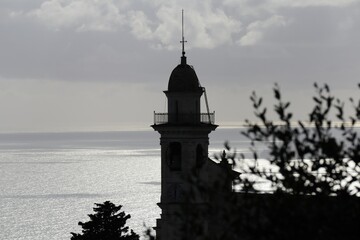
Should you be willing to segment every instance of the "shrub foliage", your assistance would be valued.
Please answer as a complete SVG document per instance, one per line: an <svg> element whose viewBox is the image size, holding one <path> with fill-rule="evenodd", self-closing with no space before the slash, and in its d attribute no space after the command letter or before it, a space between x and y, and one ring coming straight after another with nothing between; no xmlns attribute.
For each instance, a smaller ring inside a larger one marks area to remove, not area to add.
<svg viewBox="0 0 360 240"><path fill-rule="evenodd" d="M95 214L89 214L90 220L86 222L81 222L77 223L82 227L82 233L71 233L72 235L71 240L138 240L139 236L132 229L129 234L129 227L125 226L127 221L131 216L123 211L119 212L123 206L119 205L117 206L108 200L103 203L95 203L96 207L93 208Z"/></svg>

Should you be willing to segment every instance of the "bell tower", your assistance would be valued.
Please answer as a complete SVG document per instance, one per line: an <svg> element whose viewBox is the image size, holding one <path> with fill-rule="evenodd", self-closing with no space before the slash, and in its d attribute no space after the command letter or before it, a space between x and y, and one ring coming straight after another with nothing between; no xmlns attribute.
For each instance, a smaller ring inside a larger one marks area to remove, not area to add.
<svg viewBox="0 0 360 240"><path fill-rule="evenodd" d="M158 204L162 211L160 219L157 219L156 234L158 240L176 240L180 237L175 233L183 230L180 229L181 221L178 215L181 214L181 206L187 201L184 197L184 192L190 188L189 183L187 180L194 170L200 170L208 160L209 133L218 127L214 123L214 112L210 114L208 106L205 89L201 86L195 71L193 67L187 64L184 47L185 40L183 34L182 39L182 51L181 62L171 73L168 84L168 89L164 91L167 98L168 113L154 113L154 123L151 127L160 134L161 156L161 198ZM207 113L202 113L200 108L201 104L200 99L204 94L207 108Z"/></svg>

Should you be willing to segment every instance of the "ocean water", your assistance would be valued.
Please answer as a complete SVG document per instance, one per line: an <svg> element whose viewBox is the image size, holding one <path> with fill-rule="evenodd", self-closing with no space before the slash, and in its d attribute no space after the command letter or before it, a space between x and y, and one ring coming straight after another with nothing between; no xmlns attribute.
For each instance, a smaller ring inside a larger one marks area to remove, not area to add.
<svg viewBox="0 0 360 240"><path fill-rule="evenodd" d="M159 134L153 131L135 131L131 132L64 133L40 133L0 134L0 240L31 240L70 239L70 232L80 232L81 228L76 224L80 221L88 221L87 215L93 212L94 203L101 203L107 200L123 205L123 210L132 216L127 224L140 235L144 230L144 224L151 227L155 225L156 218L160 217L160 210L156 204L160 198L160 155ZM249 144L239 133L240 129L219 129L210 135L210 157L221 151L224 141L229 139L232 146L236 146L238 150L243 151L248 148Z"/></svg>

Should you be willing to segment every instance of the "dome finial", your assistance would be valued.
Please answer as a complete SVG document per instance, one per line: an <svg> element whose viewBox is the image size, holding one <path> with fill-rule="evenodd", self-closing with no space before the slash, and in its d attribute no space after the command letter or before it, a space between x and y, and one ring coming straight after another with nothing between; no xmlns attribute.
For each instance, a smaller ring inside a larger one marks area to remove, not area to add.
<svg viewBox="0 0 360 240"><path fill-rule="evenodd" d="M182 40L179 42L182 43L182 51L181 64L186 64L185 48L185 41L186 43L184 36L184 11L182 8Z"/></svg>

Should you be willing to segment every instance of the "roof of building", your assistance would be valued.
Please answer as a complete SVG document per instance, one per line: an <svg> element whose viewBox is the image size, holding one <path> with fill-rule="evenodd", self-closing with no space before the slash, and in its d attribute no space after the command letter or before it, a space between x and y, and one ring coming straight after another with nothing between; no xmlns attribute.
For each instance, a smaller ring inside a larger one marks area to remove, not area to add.
<svg viewBox="0 0 360 240"><path fill-rule="evenodd" d="M197 76L195 71L192 66L188 65L186 62L186 57L183 56L181 60L181 64L178 65L172 72L169 79L168 87L168 91L171 92L194 92L201 91L201 87Z"/></svg>

